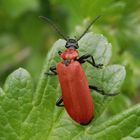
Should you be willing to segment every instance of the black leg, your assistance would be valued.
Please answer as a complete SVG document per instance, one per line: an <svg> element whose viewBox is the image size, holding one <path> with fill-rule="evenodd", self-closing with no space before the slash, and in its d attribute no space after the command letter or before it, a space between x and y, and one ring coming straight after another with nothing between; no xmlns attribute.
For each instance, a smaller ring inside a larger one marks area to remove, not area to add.
<svg viewBox="0 0 140 140"><path fill-rule="evenodd" d="M86 54L82 56L77 60L81 63L83 63L87 62L91 64L93 66L97 68L102 68L103 64L96 64L94 59L92 55L88 54ZM87 59L90 58L91 60L91 61Z"/></svg>
<svg viewBox="0 0 140 140"><path fill-rule="evenodd" d="M52 66L51 68L50 66L50 71L52 72L47 72L44 74L49 75L57 75L56 68L56 66Z"/></svg>
<svg viewBox="0 0 140 140"><path fill-rule="evenodd" d="M56 105L56 106L61 107L65 106L62 104L61 104L63 101L62 97L61 97L57 100Z"/></svg>
<svg viewBox="0 0 140 140"><path fill-rule="evenodd" d="M63 53L60 51L58 51L58 54L61 55Z"/></svg>
<svg viewBox="0 0 140 140"><path fill-rule="evenodd" d="M112 93L107 94L101 89L100 89L95 86L89 85L89 88L94 90L103 95L112 96L118 95L118 93L116 93L110 94Z"/></svg>

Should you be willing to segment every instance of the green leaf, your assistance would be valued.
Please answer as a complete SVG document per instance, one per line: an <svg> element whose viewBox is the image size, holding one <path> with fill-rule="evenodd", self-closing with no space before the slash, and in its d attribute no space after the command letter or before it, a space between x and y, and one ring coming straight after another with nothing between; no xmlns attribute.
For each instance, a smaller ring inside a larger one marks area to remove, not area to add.
<svg viewBox="0 0 140 140"><path fill-rule="evenodd" d="M45 77L44 73L49 70L50 66L55 64L60 61L60 57L58 54L58 50L63 51L66 41L59 39L54 45L48 54L46 59L40 79L34 96L32 101L32 85L31 78L27 71L23 69L19 69L10 75L6 81L4 88L5 96L0 98L1 99L0 108L1 106L0 114L1 112L0 126L2 130L0 134L0 138L6 137L9 140L13 139L14 140L18 139L27 140L41 140L62 139L67 140L76 139L85 139L85 137L92 137L93 140L95 136L88 136L87 132L94 133L94 132L92 127L98 125L103 127L100 123L100 119L104 111L107 107L112 99L112 97L104 96L97 93L93 91L92 94L95 106L95 116L93 120L90 124L86 126L82 126L73 121L68 115L64 108L59 108L55 106L55 102L61 94L59 82L57 77L53 76ZM79 42L80 49L79 50L79 55L89 53L93 55L95 59L96 63L104 63L104 69L98 69L88 65L89 64L84 64L83 67L86 73L90 84L98 86L100 88L104 89L106 93L114 93L118 92L123 81L125 77L125 70L123 66L117 65L113 65L107 66L111 57L111 45L106 39L103 35L99 35L94 33L87 33ZM2 123L1 120L5 120Z"/></svg>
<svg viewBox="0 0 140 140"><path fill-rule="evenodd" d="M80 134L74 138L72 139L75 140L79 140L83 139L91 140L89 139L96 140L103 140L101 139L108 140L117 140L121 139L124 140L128 140L140 138L140 132L139 134L140 128L140 104L136 106L135 106L128 110L118 115L117 115L99 126L93 126L87 129L86 130L86 134Z"/></svg>
<svg viewBox="0 0 140 140"><path fill-rule="evenodd" d="M32 107L32 99L33 95L32 93L33 87L30 75L29 74L27 71L21 68L19 68L19 69L12 73L7 79L4 86L4 91L0 90L1 94L2 93L6 92L0 98L0 130L1 128L0 135L0 139L13 140L18 140L20 137L20 133L21 129L20 129L22 124L26 119Z"/></svg>
<svg viewBox="0 0 140 140"><path fill-rule="evenodd" d="M118 96L114 97L112 101L111 102L111 103L108 108L110 109L108 109L109 113L113 114L117 114L130 107L131 106L131 102L129 98L126 96L122 94L121 94Z"/></svg>

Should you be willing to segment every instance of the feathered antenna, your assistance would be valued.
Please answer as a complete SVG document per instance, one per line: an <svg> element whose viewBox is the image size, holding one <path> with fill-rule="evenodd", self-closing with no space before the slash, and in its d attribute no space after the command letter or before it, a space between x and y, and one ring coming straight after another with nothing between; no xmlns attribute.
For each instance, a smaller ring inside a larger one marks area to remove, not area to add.
<svg viewBox="0 0 140 140"><path fill-rule="evenodd" d="M53 22L53 21L48 18L43 16L39 16L39 18L46 20L56 31L59 35L63 37L64 40L65 38L66 42L68 38L63 34L60 30Z"/></svg>
<svg viewBox="0 0 140 140"><path fill-rule="evenodd" d="M88 26L86 29L82 34L77 40L78 41L82 38L89 29L101 16L97 16Z"/></svg>

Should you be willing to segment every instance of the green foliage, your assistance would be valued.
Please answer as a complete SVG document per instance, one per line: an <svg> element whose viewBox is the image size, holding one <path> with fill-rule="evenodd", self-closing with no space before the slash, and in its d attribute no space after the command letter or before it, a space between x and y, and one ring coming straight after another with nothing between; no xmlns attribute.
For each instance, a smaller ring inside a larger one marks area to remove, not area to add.
<svg viewBox="0 0 140 140"><path fill-rule="evenodd" d="M85 137L95 139L100 139L104 137L104 131L102 134L102 129L104 129L104 124L101 125L99 120L103 113L105 109L112 99L111 97L104 96L97 93L93 91L92 93L94 101L95 107L95 116L93 120L90 124L86 126L82 126L73 121L67 114L63 108L59 108L55 106L55 102L61 93L57 77L45 77L44 72L49 69L49 65L56 64L60 59L58 53L57 55L58 50L64 50L65 40L58 40L54 45L48 55L45 62L43 70L35 94L33 90L33 85L30 74L25 70L21 68L9 75L4 85L4 89L0 90L1 95L0 100L0 129L1 127L0 137L1 139L12 140L20 139L25 140L31 139L35 140L40 139L40 140L51 139L85 139ZM94 56L97 63L104 63L105 67L101 70L97 70L97 69L87 65L83 65L87 74L89 74L89 81L93 84L102 88L108 93L116 93L120 88L125 77L125 70L123 66L119 65L115 65L107 66L108 63L111 56L111 46L103 36L93 33L88 33L79 41L80 48L79 50L81 55L86 52L90 52ZM113 134L118 135L119 132L121 133L124 132L125 134L119 136L129 136L128 131L122 127L128 126L137 119L137 116L133 116L131 112L138 110L138 108L136 107L126 112L110 119L111 120L103 123L110 127L106 130L107 134L106 135L110 140ZM120 131L112 131L110 126L121 121L125 118L130 116L132 119L126 119L124 124L117 125L117 128L120 128ZM136 126L135 122L133 127L129 131L133 131ZM97 80L93 81L93 76ZM99 135L98 132L99 130L101 130ZM100 127L98 126L100 123Z"/></svg>
<svg viewBox="0 0 140 140"><path fill-rule="evenodd" d="M140 48L139 46L140 42L139 35L140 37L140 4L139 0L132 1L128 0L120 0L116 1L110 0L106 1L102 0L66 0L31 0L30 2L26 0L0 0L0 85L5 87L0 89L0 139L14 139L12 140L21 139L47 139L59 139L60 135L62 140L66 138L71 139L72 134L74 139L109 139L122 139L124 140L139 139L139 117L139 104L128 111L124 111L140 101L140 79L139 81L140 74L140 54L139 56ZM105 64L104 69L98 70L86 64L83 65L90 84L95 85L105 90L107 93L120 91L120 95L112 98L103 97L94 92L92 93L95 101L95 118L90 126L82 127L73 122L63 110L54 107L55 102L61 93L59 87L57 77L52 77L47 79L44 76L44 71L48 70L49 66L59 61L57 53L57 49L62 47L63 51L64 40L59 40L55 45L56 47L51 50L46 60L40 81L38 79L46 53L55 41L57 36L52 28L37 17L41 15L48 17L54 21L66 35L79 36L87 26L93 18L99 15L103 15L101 19L96 22L94 26L90 30L105 35L112 45L111 46L104 37L94 33L89 33L79 42L80 46L80 55L91 52L94 56L97 62L101 62ZM10 75L4 84L6 78L11 72L19 67L23 67L31 73L33 79L31 82L31 78L27 71L23 69L19 69ZM123 66L125 66L126 72L126 76L123 85L120 89L125 73L125 71ZM32 88L33 84L38 85L35 94ZM126 131L121 129L122 125L128 129ZM107 132L104 126L108 127ZM91 44L94 44L92 48L91 50ZM138 121L133 122L136 118ZM113 115L113 119L109 117ZM113 138L112 137L112 132L114 136ZM32 96L34 97L32 101ZM14 120L15 117L17 121Z"/></svg>
<svg viewBox="0 0 140 140"><path fill-rule="evenodd" d="M28 10L32 10L30 9L34 10L37 9L38 4L37 1L38 0L31 0L29 3L28 0L23 0L25 1L19 0L11 0L13 1L9 0L5 1L6 0L1 0L0 3L0 8L2 12L1 15L7 14L5 15L13 18L15 18L19 16Z"/></svg>
<svg viewBox="0 0 140 140"><path fill-rule="evenodd" d="M30 74L25 70L21 68L19 68L19 69L13 72L7 79L5 83L3 91L1 88L0 93L1 93L0 102L0 130L1 128L0 135L0 139L9 140L16 140L21 138L21 128L22 124L26 119L28 116L28 115L32 108L33 89L33 84L31 80Z"/></svg>

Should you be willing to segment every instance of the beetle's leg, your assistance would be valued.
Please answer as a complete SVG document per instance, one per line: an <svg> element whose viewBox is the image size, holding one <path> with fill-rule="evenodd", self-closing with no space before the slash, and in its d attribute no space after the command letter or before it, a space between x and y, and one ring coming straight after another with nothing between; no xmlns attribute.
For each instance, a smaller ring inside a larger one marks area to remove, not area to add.
<svg viewBox="0 0 140 140"><path fill-rule="evenodd" d="M58 53L60 55L63 53L59 50Z"/></svg>
<svg viewBox="0 0 140 140"><path fill-rule="evenodd" d="M105 90L100 89L95 86L89 85L89 88L94 90L103 95L112 96L118 95L118 93L110 94L112 93L107 94L103 91Z"/></svg>
<svg viewBox="0 0 140 140"><path fill-rule="evenodd" d="M57 100L56 105L56 106L61 107L65 106L62 104L61 104L63 101L62 97L61 97Z"/></svg>
<svg viewBox="0 0 140 140"><path fill-rule="evenodd" d="M49 75L57 75L56 68L56 66L52 66L51 68L50 66L50 71L52 72L47 72L44 74Z"/></svg>
<svg viewBox="0 0 140 140"><path fill-rule="evenodd" d="M91 64L93 66L97 68L102 68L103 64L96 64L94 59L92 55L88 54L86 54L82 56L77 60L81 63L83 63L87 62ZM91 61L87 59L90 58L91 60Z"/></svg>

